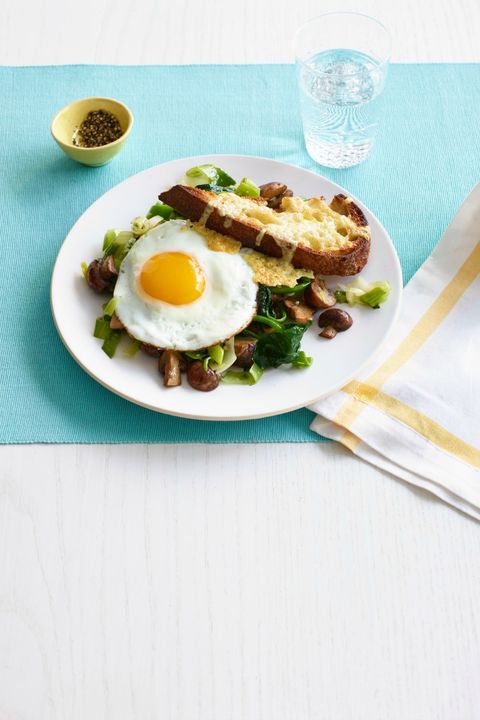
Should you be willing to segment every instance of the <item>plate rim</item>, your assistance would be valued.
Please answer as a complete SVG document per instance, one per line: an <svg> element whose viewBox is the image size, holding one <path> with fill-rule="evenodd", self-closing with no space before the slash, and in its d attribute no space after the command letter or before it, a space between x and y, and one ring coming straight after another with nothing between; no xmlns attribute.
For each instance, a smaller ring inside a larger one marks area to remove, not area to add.
<svg viewBox="0 0 480 720"><path fill-rule="evenodd" d="M316 172L291 163L263 156L237 153L207 153L190 156L179 157L156 164L132 174L117 183L96 198L82 213L70 228L58 250L52 270L50 284L50 308L56 330L64 346L75 361L89 376L109 391L129 402L157 413L192 420L199 420L217 422L235 422L273 417L305 408L336 392L350 382L370 364L375 356L381 351L390 337L392 331L398 320L403 301L403 273L396 249L388 232L380 220L361 200L334 181ZM281 166L287 166L311 175L317 179L324 180L342 192L347 192L349 197L366 209L368 213L382 229L393 251L394 266L398 282L398 301L388 329L383 338L356 370L334 387L312 398L307 405L303 402L269 412L223 416L208 416L162 408L139 400L110 385L82 362L67 342L61 330L55 313L54 290L56 275L64 246L68 239L84 216L88 212L107 195L131 180L158 168L180 161L184 162L212 159L219 157L266 161Z"/></svg>

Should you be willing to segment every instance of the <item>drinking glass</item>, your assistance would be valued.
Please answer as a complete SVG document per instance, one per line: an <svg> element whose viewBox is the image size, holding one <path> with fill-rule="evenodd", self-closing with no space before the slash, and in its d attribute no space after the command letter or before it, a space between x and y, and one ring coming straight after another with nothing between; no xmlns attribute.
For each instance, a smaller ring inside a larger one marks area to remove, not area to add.
<svg viewBox="0 0 480 720"><path fill-rule="evenodd" d="M364 14L345 12L332 12L313 18L300 27L295 36L295 52L304 136L307 150L312 159L322 165L337 168L345 168L361 163L368 157L373 145L380 116L380 95L385 85L391 46L389 33L379 21Z"/></svg>

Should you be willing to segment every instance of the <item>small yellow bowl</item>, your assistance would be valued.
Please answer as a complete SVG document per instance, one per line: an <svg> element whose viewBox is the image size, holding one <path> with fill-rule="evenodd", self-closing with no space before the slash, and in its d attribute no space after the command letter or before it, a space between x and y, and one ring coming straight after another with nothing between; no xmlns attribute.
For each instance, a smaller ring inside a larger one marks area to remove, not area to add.
<svg viewBox="0 0 480 720"><path fill-rule="evenodd" d="M101 97L91 97L73 101L58 112L51 123L51 132L54 139L66 154L72 159L83 164L96 167L107 164L115 155L119 153L126 141L133 125L133 115L126 105L114 99ZM99 147L81 147L73 144L73 136L77 129L89 112L100 109L110 112L115 115L119 122L123 133L117 140Z"/></svg>

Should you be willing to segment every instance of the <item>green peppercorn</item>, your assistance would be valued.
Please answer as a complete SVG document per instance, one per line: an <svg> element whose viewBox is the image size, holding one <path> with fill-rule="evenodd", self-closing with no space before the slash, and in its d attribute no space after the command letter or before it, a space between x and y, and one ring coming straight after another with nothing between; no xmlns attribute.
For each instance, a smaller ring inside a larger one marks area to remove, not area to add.
<svg viewBox="0 0 480 720"><path fill-rule="evenodd" d="M120 138L123 132L116 116L105 110L101 109L89 112L75 132L72 140L74 145L82 147L99 147L110 143Z"/></svg>

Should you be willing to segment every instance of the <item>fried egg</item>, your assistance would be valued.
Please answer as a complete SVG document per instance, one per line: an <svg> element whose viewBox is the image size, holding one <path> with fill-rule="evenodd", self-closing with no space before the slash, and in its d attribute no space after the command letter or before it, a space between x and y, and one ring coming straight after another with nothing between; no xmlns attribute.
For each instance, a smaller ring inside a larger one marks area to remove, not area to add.
<svg viewBox="0 0 480 720"><path fill-rule="evenodd" d="M156 227L138 239L122 263L114 292L116 303L115 312L129 333L138 340L158 347L182 350L196 350L222 342L238 332L249 324L255 311L257 286L253 279L252 269L240 255L212 251L208 247L207 241L184 220L172 220Z"/></svg>

